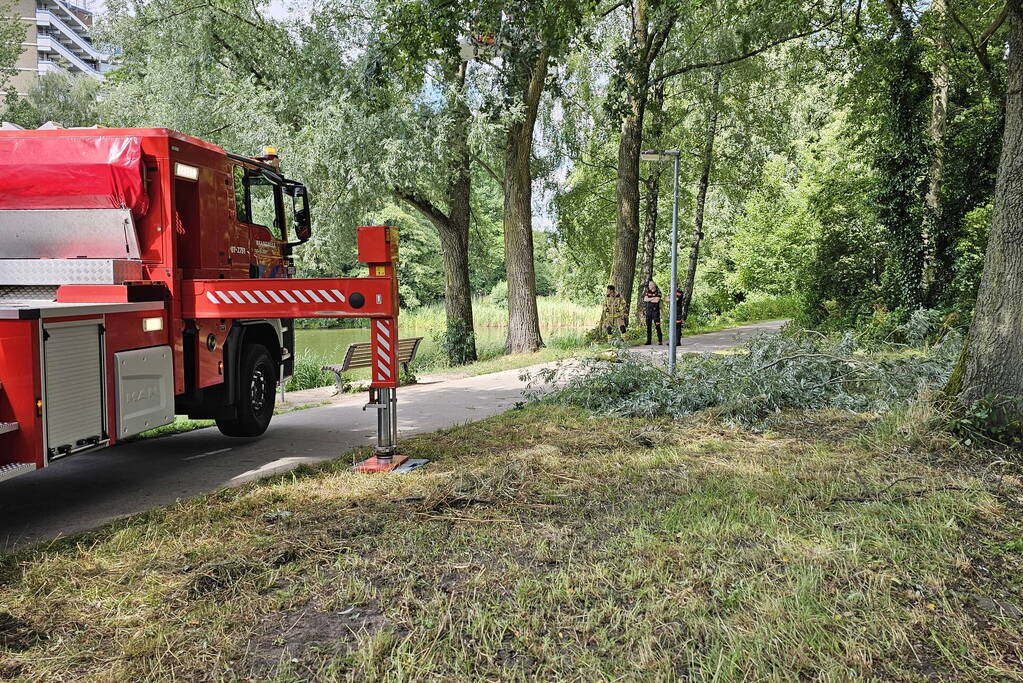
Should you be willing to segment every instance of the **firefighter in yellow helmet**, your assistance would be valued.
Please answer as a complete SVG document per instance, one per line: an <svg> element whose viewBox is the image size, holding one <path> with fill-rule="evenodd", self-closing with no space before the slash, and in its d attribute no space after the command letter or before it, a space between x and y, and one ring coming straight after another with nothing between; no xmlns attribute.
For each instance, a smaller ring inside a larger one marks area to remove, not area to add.
<svg viewBox="0 0 1023 683"><path fill-rule="evenodd" d="M606 332L610 343L616 335L620 340L626 329L626 306L624 298L618 293L613 285L608 285L601 318L601 326Z"/></svg>

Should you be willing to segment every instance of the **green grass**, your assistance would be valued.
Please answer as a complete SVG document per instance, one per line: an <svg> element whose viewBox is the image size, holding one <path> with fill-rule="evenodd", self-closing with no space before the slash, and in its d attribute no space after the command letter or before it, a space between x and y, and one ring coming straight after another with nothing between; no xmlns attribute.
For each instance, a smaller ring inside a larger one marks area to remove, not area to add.
<svg viewBox="0 0 1023 683"><path fill-rule="evenodd" d="M172 423L143 432L126 440L131 441L168 436L214 426L215 420L199 419L191 419L184 416L178 415ZM274 415L279 415L300 410L304 410L326 404L328 402L321 402L295 406L279 406L275 408Z"/></svg>
<svg viewBox="0 0 1023 683"><path fill-rule="evenodd" d="M918 444L893 446L891 427L874 437L866 419L820 412L779 418L771 431L754 435L699 417L681 422L593 417L578 410L546 407L517 410L493 419L403 441L404 452L434 462L411 476L361 476L348 469L365 451L345 455L338 462L188 501L121 521L93 533L0 558L0 678L20 680L479 680L843 680L1008 679L1022 676L1023 626L1010 610L1023 604L1022 481L1005 466L981 467L964 452L952 459Z"/></svg>
<svg viewBox="0 0 1023 683"><path fill-rule="evenodd" d="M596 304L592 305L585 305L555 297L537 297L537 306L541 327L546 329L561 328L582 328L596 326L600 316L600 306ZM401 325L420 330L443 330L446 326L445 310L442 302L407 311L401 311ZM506 327L508 319L507 306L498 304L488 297L473 297L473 318L476 327Z"/></svg>

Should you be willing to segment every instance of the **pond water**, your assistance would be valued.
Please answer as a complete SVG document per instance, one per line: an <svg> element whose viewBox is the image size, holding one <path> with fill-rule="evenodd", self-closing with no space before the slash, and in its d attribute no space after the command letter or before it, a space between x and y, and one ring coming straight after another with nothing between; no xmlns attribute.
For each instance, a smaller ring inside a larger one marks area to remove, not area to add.
<svg viewBox="0 0 1023 683"><path fill-rule="evenodd" d="M296 329L296 353L301 354L307 351L321 357L328 356L335 362L340 362L346 349L349 344L369 341L369 328L361 329ZM418 329L407 327L400 327L400 338L423 336L418 354L431 355L439 348L435 336L437 331L430 329ZM486 348L503 345L507 332L507 327L481 327L476 329L477 348ZM557 329L542 329L545 340L553 333L571 332L576 330L562 327Z"/></svg>
<svg viewBox="0 0 1023 683"><path fill-rule="evenodd" d="M300 354L307 350L319 356L331 356L335 362L340 362L346 349L349 344L369 341L369 328L361 329L300 329L296 331L296 353ZM418 353L423 354L432 353L439 345L435 339L436 330L418 330L404 326L400 330L401 338L415 337L419 336L423 337ZM477 346L501 344L506 338L506 329L499 327L484 327L476 330Z"/></svg>

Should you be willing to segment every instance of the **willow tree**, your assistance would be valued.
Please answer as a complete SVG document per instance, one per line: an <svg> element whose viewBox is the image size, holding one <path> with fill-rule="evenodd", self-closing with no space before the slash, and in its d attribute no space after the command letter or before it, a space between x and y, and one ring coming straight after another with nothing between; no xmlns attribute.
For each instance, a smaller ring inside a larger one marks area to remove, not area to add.
<svg viewBox="0 0 1023 683"><path fill-rule="evenodd" d="M493 2L474 13L471 27L492 52L494 107L504 124L503 143L504 238L506 271L508 284L508 332L505 347L507 353L534 351L543 346L536 302L536 278L534 260L532 210L532 192L533 176L531 166L535 128L541 100L550 75L551 66L567 54L580 35L580 26L593 7L589 0L540 0L520 3Z"/></svg>
<svg viewBox="0 0 1023 683"><path fill-rule="evenodd" d="M454 4L431 8L416 2L400 2L384 6L384 33L395 38L383 40L374 47L385 66L374 71L378 87L392 90L394 81L404 81L401 96L390 98L393 105L413 109L422 123L410 129L388 128L384 133L390 142L382 147L389 149L410 147L415 158L412 172L393 174L385 182L396 198L415 209L434 226L440 238L445 277L446 348L451 364L469 363L477 359L469 269L469 233L472 213L471 154L469 138L474 118L468 100L468 79L474 55L463 53L460 42L465 26L465 18L461 8ZM431 105L422 92L440 91L440 105ZM408 140L420 139L422 145L407 145Z"/></svg>
<svg viewBox="0 0 1023 683"><path fill-rule="evenodd" d="M508 332L505 347L506 353L534 351L543 346L536 301L536 287L532 219L532 175L530 167L535 126L540 99L542 95L549 67L550 53L548 49L541 48L531 55L520 55L518 59L511 60L508 75L517 106L522 107L508 127L505 137L504 158L504 237L506 270L508 285Z"/></svg>
<svg viewBox="0 0 1023 683"><path fill-rule="evenodd" d="M616 54L618 64L608 105L619 114L620 138L618 152L616 191L617 199L616 229L610 281L625 299L627 308L632 298L640 233L640 175L639 170L644 124L650 90L651 69L663 49L680 10L671 2L666 3L655 0L631 0L622 4L627 15L625 26L626 37Z"/></svg>

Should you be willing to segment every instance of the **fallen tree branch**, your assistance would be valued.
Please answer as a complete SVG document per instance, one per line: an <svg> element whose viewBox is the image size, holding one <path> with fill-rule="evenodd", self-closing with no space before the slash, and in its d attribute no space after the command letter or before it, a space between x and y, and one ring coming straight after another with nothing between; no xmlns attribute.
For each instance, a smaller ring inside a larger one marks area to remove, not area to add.
<svg viewBox="0 0 1023 683"><path fill-rule="evenodd" d="M954 485L947 485L938 487L919 489L905 492L884 502L896 503L911 498L921 497L935 493L945 491L976 492L988 493L986 489L973 488ZM919 477L907 477L894 482L880 491L861 497L839 497L831 499L824 508L826 508L840 502L855 503L881 502L881 496L899 482L914 479L919 479Z"/></svg>
<svg viewBox="0 0 1023 683"><path fill-rule="evenodd" d="M414 515L437 521L461 521L479 523L485 523L489 522L498 523L517 523L518 520L499 518L474 518L451 515L432 515L415 511Z"/></svg>
<svg viewBox="0 0 1023 683"><path fill-rule="evenodd" d="M827 358L843 362L854 364L863 362L852 358L837 356L825 353L808 353L804 354L797 354L781 357L773 361L754 370L749 376L756 374L788 360L795 360L803 358L820 357Z"/></svg>

